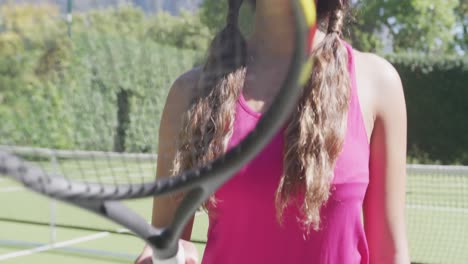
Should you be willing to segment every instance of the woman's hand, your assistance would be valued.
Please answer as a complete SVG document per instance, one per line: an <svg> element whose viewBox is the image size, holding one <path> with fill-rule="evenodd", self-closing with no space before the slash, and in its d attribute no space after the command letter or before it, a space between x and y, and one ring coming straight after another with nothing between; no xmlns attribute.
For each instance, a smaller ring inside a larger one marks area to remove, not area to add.
<svg viewBox="0 0 468 264"><path fill-rule="evenodd" d="M146 245L143 250L141 254L139 256L135 261L134 264L152 264L152 249L147 245Z"/></svg>
<svg viewBox="0 0 468 264"><path fill-rule="evenodd" d="M185 254L185 263L183 264L198 264L198 252L194 244L191 242L184 240L180 240L180 244ZM159 264L157 263L153 263L152 259L153 253L152 248L147 245L146 245L143 250L142 252L135 262L135 264Z"/></svg>

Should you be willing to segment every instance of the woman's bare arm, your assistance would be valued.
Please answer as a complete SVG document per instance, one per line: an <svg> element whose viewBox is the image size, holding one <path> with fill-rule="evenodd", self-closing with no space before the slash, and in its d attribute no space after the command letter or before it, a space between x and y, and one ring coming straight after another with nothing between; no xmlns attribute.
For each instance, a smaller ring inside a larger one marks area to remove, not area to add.
<svg viewBox="0 0 468 264"><path fill-rule="evenodd" d="M369 54L365 56L367 77L371 78L373 89L372 97L373 101L374 119L372 134L370 140L370 182L364 203L364 222L370 253L370 264L410 264L407 243L405 221L406 156L407 126L406 108L402 84L398 74L391 64L376 56Z"/></svg>
<svg viewBox="0 0 468 264"><path fill-rule="evenodd" d="M181 129L183 116L189 107L190 102L195 89L195 85L198 77L198 70L196 69L186 73L177 79L172 86L168 95L160 123L157 166L157 180L172 175L173 162L177 149L178 136ZM172 221L174 215L180 201L180 199L175 199L173 195L154 198L153 209L152 224L157 227L163 227L169 225ZM186 240L190 240L193 218L186 228L182 238Z"/></svg>
<svg viewBox="0 0 468 264"><path fill-rule="evenodd" d="M195 93L195 84L197 83L200 70L194 69L179 77L174 83L170 89L162 115L159 131L158 145L157 172L156 178L159 179L172 175L173 162L177 149L177 142L179 133L182 127L182 122L184 114L190 106L191 99ZM156 227L167 227L172 221L179 203L181 199L175 199L174 196L168 195L169 196L158 197L153 200L152 221L152 225ZM193 216L186 227L182 236L182 244L185 250L188 263L198 263L198 255L195 247L190 241L194 220ZM145 247L142 253L135 262L137 264L144 264L151 263L151 257L152 253L150 247Z"/></svg>

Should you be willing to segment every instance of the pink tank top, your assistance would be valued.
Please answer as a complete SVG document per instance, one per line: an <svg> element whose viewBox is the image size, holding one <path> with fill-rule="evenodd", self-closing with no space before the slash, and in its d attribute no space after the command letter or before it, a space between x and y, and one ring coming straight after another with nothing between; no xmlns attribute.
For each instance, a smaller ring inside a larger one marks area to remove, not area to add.
<svg viewBox="0 0 468 264"><path fill-rule="evenodd" d="M336 163L331 197L321 210L321 229L306 236L296 219L297 215L294 210L286 210L282 227L277 222L274 198L282 173L283 133L279 133L259 156L249 163L216 193L217 202L216 207L210 209L208 238L202 264L258 264L262 263L275 264L336 264L340 263L351 264L368 264L368 248L361 218L363 201L367 189L369 176L368 164L369 158L369 144L358 99L352 48L345 43L349 56L349 68L352 82L346 134L342 152ZM245 99L241 95L236 108L236 116L233 133L228 146L234 146L247 135L259 120L261 114L252 110L246 103Z"/></svg>

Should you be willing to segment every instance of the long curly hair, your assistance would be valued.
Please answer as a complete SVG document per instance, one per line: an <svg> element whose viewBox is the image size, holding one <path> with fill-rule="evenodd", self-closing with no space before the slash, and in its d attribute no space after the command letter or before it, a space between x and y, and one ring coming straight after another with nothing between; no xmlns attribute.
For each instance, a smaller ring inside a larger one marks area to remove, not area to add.
<svg viewBox="0 0 468 264"><path fill-rule="evenodd" d="M313 73L303 91L301 99L284 134L285 142L284 149L283 174L276 192L275 201L278 220L281 223L283 210L293 201L298 202L302 213L301 222L307 227L313 227L316 231L320 225L320 208L329 199L334 165L341 151L345 135L350 94L349 90L350 86L347 51L341 42L342 27L348 5L348 0L319 0L317 4L318 17L326 34L325 39L311 51L315 61ZM229 10L225 28L216 35L210 47L208 56L197 85L198 92L184 118L183 127L180 133L178 148L173 166L174 174L195 166L200 166L218 157L224 153L228 140L232 134L235 116L235 106L243 87L246 71L247 43L238 26L238 16L243 0L229 0Z"/></svg>

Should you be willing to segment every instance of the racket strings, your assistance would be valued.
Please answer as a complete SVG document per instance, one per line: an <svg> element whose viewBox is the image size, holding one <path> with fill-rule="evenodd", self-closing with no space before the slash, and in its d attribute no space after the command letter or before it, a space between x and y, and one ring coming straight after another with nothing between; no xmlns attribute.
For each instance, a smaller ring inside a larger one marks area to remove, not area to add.
<svg viewBox="0 0 468 264"><path fill-rule="evenodd" d="M31 152L26 154L27 158L33 159L29 162L35 162L34 163L34 170L38 175L42 176L29 179L28 180L31 181L33 180L41 184L43 189L45 190L45 186L51 182L51 177L53 177L53 173L58 174L57 168L58 169L56 160L52 160L51 164L47 165L41 161L41 154L39 149L33 149ZM32 126L30 130L28 126L20 127L15 127L18 129L22 129L26 136L25 140L29 142L33 141L38 132L40 133L40 137L46 138L46 141L50 141L51 137L49 133L45 133L45 129L44 125L47 120L47 115L42 115L38 117L38 123L32 123L36 126ZM15 164L16 168L21 171L25 174L30 174L28 170L27 161L23 161L18 159L14 161L18 164ZM40 111L40 107L33 98L32 96L26 96L27 103L32 107L32 112L38 113ZM31 121L30 117L18 111L14 111L13 113L16 119L21 120L19 124L28 122L32 122ZM15 153L11 146L7 145L6 150L12 153ZM23 181L27 180L25 176L21 175ZM38 158L38 163L33 161ZM53 155L52 150L48 153Z"/></svg>
<svg viewBox="0 0 468 264"><path fill-rule="evenodd" d="M245 39L237 27L229 27L219 34L213 45L211 61L203 52L173 48L164 45L147 41L128 39L117 29L113 32L103 32L98 19L92 14L81 13L76 16L75 30L70 40L70 60L62 72L50 80L50 87L37 86L30 89L44 89L41 100L37 100L38 95L31 92L30 96L16 95L21 98L25 98L28 107L23 111L14 111L16 119L29 125L22 127L16 126L17 138L2 133L0 140L0 144L11 146L10 153L17 153L18 147L26 147L29 151L18 155L26 158L44 171L44 184L57 177L70 184L62 184L64 188L69 188L77 181L89 189L113 187L117 193L145 191L143 185L154 182L156 173L156 152L158 148L158 135L160 119L169 90L174 80L183 73L208 61L212 62L202 76L206 92L212 92L223 79L247 64L247 47ZM206 151L207 141L200 135L193 135L191 145L196 146L187 152L193 164L187 168L207 166L211 160L205 159L202 165L196 162ZM119 94L127 99L128 109L120 109ZM123 135L118 134L119 127L126 131ZM214 151L223 154L226 150L221 148ZM181 146L178 138L174 145ZM47 149L48 153L44 153L39 149ZM157 153L162 157L167 153ZM220 129L215 126L207 129ZM117 143L119 137L125 138ZM134 153L143 153L136 157ZM196 83L192 83L195 90Z"/></svg>
<svg viewBox="0 0 468 264"><path fill-rule="evenodd" d="M104 61L109 67L107 72L103 72L102 68L94 67L95 75L107 78L110 83L117 83L129 85L138 83L135 76L129 76L129 79L123 82L118 79L118 75L125 69L117 61L135 61L135 57L142 59L150 57L147 52L139 54L136 56L132 57L122 42L113 43L101 38L91 38L87 34L86 43L91 52L89 57L93 64ZM94 174L80 179L82 181L109 185L132 184L136 181L142 183L146 181L144 177L138 175L143 175L144 167L143 169L144 161L135 161L141 165L135 164L129 164L123 156L120 158L114 159L106 158L107 164L100 164L94 156L91 160L93 165ZM101 114L98 123L109 124L106 126L98 126L101 127L116 127L115 117L108 114ZM96 134L98 140L103 142L108 141L109 134L104 131ZM138 116L143 116L144 109L142 107L136 109L137 112L135 120L130 121L134 123L138 123ZM98 49L102 49L105 51L102 57L92 55ZM145 134L139 126L134 126L136 129L136 134ZM143 137L143 144L150 144L155 143ZM80 166L81 175L89 174ZM92 19L87 19L88 26L92 26ZM144 102L143 106L151 106L152 104ZM115 50L126 50L127 52L120 53ZM155 129L151 129L148 133L154 134ZM133 103L138 105L137 99ZM94 105L100 105L97 101ZM149 112L154 112L154 110L149 110ZM96 80L101 82L104 80Z"/></svg>

